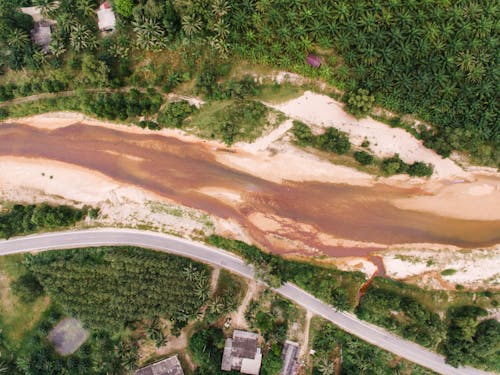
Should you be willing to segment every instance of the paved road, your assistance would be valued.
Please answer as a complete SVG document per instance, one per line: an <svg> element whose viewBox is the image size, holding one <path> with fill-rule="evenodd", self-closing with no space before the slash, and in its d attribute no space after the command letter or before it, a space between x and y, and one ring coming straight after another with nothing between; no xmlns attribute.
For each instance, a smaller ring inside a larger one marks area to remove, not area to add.
<svg viewBox="0 0 500 375"><path fill-rule="evenodd" d="M202 244L163 234L125 229L93 229L87 230L51 233L35 235L0 241L0 255L68 248L110 245L125 245L138 246L190 257L200 261L223 267L248 278L253 278L253 268L245 263L239 258L225 251ZM275 290L280 294L318 315L334 323L344 330L366 341L415 363L446 375L472 375L489 373L468 367L458 369L445 364L443 357L427 350L420 346L391 334L380 328L360 320L355 315L338 311L292 284L288 283Z"/></svg>

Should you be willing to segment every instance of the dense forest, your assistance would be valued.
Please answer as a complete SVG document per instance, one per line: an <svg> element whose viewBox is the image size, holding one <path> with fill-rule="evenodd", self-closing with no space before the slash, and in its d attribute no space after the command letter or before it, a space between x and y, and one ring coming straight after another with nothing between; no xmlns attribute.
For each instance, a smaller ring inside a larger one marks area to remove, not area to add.
<svg viewBox="0 0 500 375"><path fill-rule="evenodd" d="M117 32L104 38L98 36L95 12L99 2L95 0L63 0L59 2L48 0L4 0L0 5L0 65L3 72L24 68L44 72L44 78L53 79L38 90L57 91L69 86L106 87L129 84L162 86L167 90L193 77L208 89L200 90L200 94L212 96L212 88L217 86L217 69L239 58L320 78L345 91L348 108L357 107L353 99L362 91L368 99L373 95L376 104L403 114L412 114L432 124L434 128L418 127L419 134L426 144L446 157L453 149L471 152L477 161L499 165L500 159L500 133L498 115L498 61L499 55L498 20L500 9L494 0L478 2L470 0L449 1L435 0L422 1L380 0L375 1L245 0L168 0L113 0L113 5L118 17ZM40 5L43 14L56 21L49 55L44 55L39 47L30 42L31 18L17 11L19 5ZM154 72L154 67L144 69L144 58L164 54L169 67ZM321 56L323 64L319 69L310 68L304 61L309 52Z"/></svg>
<svg viewBox="0 0 500 375"><path fill-rule="evenodd" d="M194 318L200 308L208 298L209 288L209 267L193 262L189 259L131 247L122 248L98 248L57 252L49 252L29 257L27 261L28 267L54 301L62 307L66 313L81 319L86 325L96 330L101 329L118 331L130 323L144 318L167 317L181 327L190 319Z"/></svg>
<svg viewBox="0 0 500 375"><path fill-rule="evenodd" d="M15 235L24 234L37 231L72 226L83 218L88 214L93 217L98 215L98 209L91 209L87 208L79 209L65 205L57 206L52 206L44 203L37 205L23 205L17 204L5 212L0 212L0 237L9 238Z"/></svg>
<svg viewBox="0 0 500 375"><path fill-rule="evenodd" d="M337 328L335 325L320 318L314 318L312 321L312 348L316 351L313 371L313 375L335 374L337 367L341 369L340 373L346 375L368 374L385 375L400 374L429 375L435 373L431 371L401 359L397 360L393 354L386 352L375 346L369 344Z"/></svg>
<svg viewBox="0 0 500 375"><path fill-rule="evenodd" d="M374 323L433 350L443 353L449 363L455 366L466 364L496 372L500 371L500 324L495 318L488 318L486 310L482 307L498 307L499 294L487 291L473 293L463 292L430 291L390 280L386 280L376 277L357 306L356 313L360 318ZM443 320L440 315L446 316ZM467 296L472 297L465 300Z"/></svg>

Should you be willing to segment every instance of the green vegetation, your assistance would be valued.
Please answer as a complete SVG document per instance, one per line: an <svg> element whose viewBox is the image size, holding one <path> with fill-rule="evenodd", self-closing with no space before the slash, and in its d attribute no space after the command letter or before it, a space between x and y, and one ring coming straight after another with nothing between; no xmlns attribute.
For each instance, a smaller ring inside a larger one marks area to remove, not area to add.
<svg viewBox="0 0 500 375"><path fill-rule="evenodd" d="M299 121L293 121L292 132L295 138L297 145L304 147L311 146L323 151L335 153L341 155L348 153L351 147L347 134L342 132L335 128L327 128L323 134L317 136L313 134L309 126ZM367 166L373 164L377 164L382 172L385 176L391 176L397 174L406 174L416 177L431 177L434 169L432 165L417 161L411 164L407 164L400 158L398 154L378 161L374 156L363 150L359 151L355 151L351 154L357 162L363 166ZM365 140L361 147L369 147Z"/></svg>
<svg viewBox="0 0 500 375"><path fill-rule="evenodd" d="M132 121L138 122L139 118L143 116L150 116L156 113L159 109L163 101L162 96L152 89L148 89L145 93L135 89L130 89L128 92L96 93L84 90L73 95L42 99L32 102L13 104L3 108L2 118L13 117L19 117L52 111L64 110L79 111L90 115L109 120Z"/></svg>
<svg viewBox="0 0 500 375"><path fill-rule="evenodd" d="M354 159L362 165L369 165L373 163L374 162L374 158L373 155L370 154L365 151L358 151L354 152Z"/></svg>
<svg viewBox="0 0 500 375"><path fill-rule="evenodd" d="M257 276L273 287L279 287L282 282L290 281L330 304L342 310L353 310L357 303L357 296L359 289L365 280L364 274L357 272L344 272L332 267L321 266L309 263L286 260L279 256L263 252L255 246L240 241L228 239L217 235L212 235L206 239L211 245L234 252L256 266Z"/></svg>
<svg viewBox="0 0 500 375"><path fill-rule="evenodd" d="M300 146L312 146L324 151L336 153L340 155L347 153L350 149L351 145L347 134L331 127L326 129L323 134L317 136L313 135L311 129L305 124L299 121L293 121L293 126L292 131L297 141Z"/></svg>
<svg viewBox="0 0 500 375"><path fill-rule="evenodd" d="M241 303L245 295L247 288L246 283L240 278L223 269L220 272L216 291L211 297L207 305L207 308L205 312L205 320L210 323L214 322L226 315L236 310Z"/></svg>
<svg viewBox="0 0 500 375"><path fill-rule="evenodd" d="M420 162L415 162L411 164L407 164L400 158L398 154L393 155L395 156L383 159L381 163L381 169L385 176L391 176L397 174L402 174L406 173L411 176L422 177L428 177L432 175L433 171L433 165Z"/></svg>
<svg viewBox="0 0 500 375"><path fill-rule="evenodd" d="M246 100L230 100L224 101L208 102L202 109L191 116L191 120L187 126L193 129L195 133L205 138L216 139L222 139L226 144L230 145L238 141L252 141L258 138L267 127L271 125L268 120L268 108L259 102Z"/></svg>
<svg viewBox="0 0 500 375"><path fill-rule="evenodd" d="M37 231L72 226L83 219L87 214L88 208L78 209L64 205L60 206L51 206L45 203L37 205L22 205L16 204L8 211L0 214L0 237L5 238L9 238L16 235L25 234Z"/></svg>
<svg viewBox="0 0 500 375"><path fill-rule="evenodd" d="M16 361L11 366L9 374L37 375L54 374L96 375L106 373L122 374L135 368L138 357L138 348L124 335L112 335L105 331L94 332L89 339L71 356L63 357L56 353L47 339L47 334L64 316L58 308L53 306L45 312L43 317L37 325L24 340L22 349L16 353Z"/></svg>
<svg viewBox="0 0 500 375"><path fill-rule="evenodd" d="M263 348L263 357L261 371L261 375L275 375L281 370L282 362L280 357L284 342L287 340L290 326L301 319L301 312L294 304L270 291L266 290L255 300L251 301L245 313L245 318L252 330L258 330L264 339Z"/></svg>
<svg viewBox="0 0 500 375"><path fill-rule="evenodd" d="M458 271L454 269L446 269L441 272L441 275L445 276L449 276L454 274Z"/></svg>
<svg viewBox="0 0 500 375"><path fill-rule="evenodd" d="M435 348L435 345L441 341L444 335L444 326L440 320L439 315L427 309L412 298L393 292L379 288L369 288L357 309L357 315L362 319L367 320L396 332L404 337L417 342L426 347Z"/></svg>
<svg viewBox="0 0 500 375"><path fill-rule="evenodd" d="M371 110L375 100L374 96L369 94L368 90L364 89L358 89L357 91L349 94L345 99L347 104L346 109L358 117L362 117L368 114Z"/></svg>
<svg viewBox="0 0 500 375"><path fill-rule="evenodd" d="M364 374L362 373L377 374L407 374L422 375L433 374L433 372L416 365L407 361L396 358L394 355L366 342L339 329L335 325L320 318L313 318L311 325L311 337L312 347L316 352L314 356L314 362L313 375L319 375L334 374L337 365L341 366L341 373L347 375Z"/></svg>
<svg viewBox="0 0 500 375"><path fill-rule="evenodd" d="M464 306L459 308L450 309L447 316L448 328L446 339L441 347L442 352L445 354L449 363L455 366L468 364L476 367L499 372L500 370L500 323L495 319L488 319L480 321L479 318L483 318L488 314L485 310L475 306Z"/></svg>
<svg viewBox="0 0 500 375"><path fill-rule="evenodd" d="M225 342L224 335L222 329L216 327L200 324L195 327L195 332L189 340L189 350L198 367L194 375L225 375L223 374L235 375L240 372L223 372L220 370L222 359L223 350Z"/></svg>
<svg viewBox="0 0 500 375"><path fill-rule="evenodd" d="M64 312L81 320L93 330L104 329L110 331L123 329L129 322L160 316L170 318L177 326L182 326L195 316L208 297L209 268L184 258L132 247L112 248L106 247L43 253L35 256L28 256L27 265L37 278L53 301L62 307Z"/></svg>
<svg viewBox="0 0 500 375"><path fill-rule="evenodd" d="M417 129L425 144L447 157L453 149L470 152L477 161L498 165L500 156L496 93L497 74L495 57L499 42L494 33L499 11L494 0L444 2L439 0L400 2L368 1L324 3L301 0L290 2L281 0L263 1L192 0L188 2L149 0L118 0L112 3L118 17L116 33L103 37L98 34L95 12L98 2L93 0L81 2L40 0L43 15L58 22L53 28L50 55L44 54L39 46L30 41L32 18L18 11L18 5L31 5L30 1L4 0L0 7L0 42L5 53L0 56L0 72L5 74L0 96L4 101L12 96L41 92L53 92L78 87L158 86L170 89L195 77L195 91L208 98L223 99L252 95L253 79L230 78L230 83L221 81L231 70L231 63L239 64L247 61L296 72L325 81L345 91L348 107L360 116L368 111L373 102L401 114L412 114L432 124L431 129ZM308 53L315 53L323 60L320 68L309 67L304 60ZM19 81L24 68L40 86ZM11 90L7 86L15 82L24 88ZM58 83L42 85L49 78Z"/></svg>
<svg viewBox="0 0 500 375"><path fill-rule="evenodd" d="M158 115L158 119L157 120L159 124L165 127L172 127L181 128L184 120L196 111L196 106L190 105L188 101L182 101L169 103Z"/></svg>
<svg viewBox="0 0 500 375"><path fill-rule="evenodd" d="M2 296L0 304L0 367L6 373L14 375L43 375L48 373L59 374L65 373L72 374L85 374L98 375L104 372L118 374L135 367L137 356L137 349L124 334L116 332L112 334L102 331L92 333L91 337L76 353L69 357L62 357L56 354L46 337L49 332L59 321L63 316L59 307L50 303L49 299L40 293L39 283L32 279L33 275L25 266L24 255L0 256L0 289ZM27 290L30 285L34 290Z"/></svg>
<svg viewBox="0 0 500 375"><path fill-rule="evenodd" d="M434 350L438 350L447 356L449 362L454 365L463 364L469 364L491 370L498 371L498 355L492 355L499 352L498 346L488 346L490 342L498 341L498 326L494 323L479 322L478 318L485 315L485 308L494 307L500 297L499 293L485 292L445 291L426 290L413 286L376 277L361 300L356 312L359 317L386 328L404 337L417 342ZM494 359L486 361L482 358L490 355ZM447 319L441 319L443 315L447 315ZM484 327L488 327L488 334Z"/></svg>

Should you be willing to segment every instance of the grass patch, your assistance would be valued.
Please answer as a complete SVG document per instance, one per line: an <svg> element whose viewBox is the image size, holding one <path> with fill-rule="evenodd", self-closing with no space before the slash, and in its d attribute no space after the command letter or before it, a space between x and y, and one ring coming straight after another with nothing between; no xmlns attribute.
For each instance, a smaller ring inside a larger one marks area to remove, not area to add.
<svg viewBox="0 0 500 375"><path fill-rule="evenodd" d="M23 339L26 335L40 319L50 303L48 297L41 297L32 302L22 302L12 293L11 284L21 276L27 272L27 270L23 263L24 255L19 254L0 257L0 329L8 347L13 351L19 350Z"/></svg>
<svg viewBox="0 0 500 375"><path fill-rule="evenodd" d="M394 355L362 340L341 330L331 323L319 317L314 317L311 321L311 327L310 346L316 351L313 364L313 374L320 374L320 368L339 368L342 374L360 374L364 373L377 374L399 374L430 375L435 373L408 361L398 358Z"/></svg>
<svg viewBox="0 0 500 375"><path fill-rule="evenodd" d="M289 83L279 84L275 83L273 84L265 84L260 87L260 92L256 95L256 99L273 104L279 104L302 96L305 91L304 88Z"/></svg>
<svg viewBox="0 0 500 375"><path fill-rule="evenodd" d="M255 246L247 244L241 241L229 239L216 235L211 235L206 240L210 245L236 253L257 268L257 277L274 287L279 287L284 281L290 281L328 303L342 310L353 310L357 303L357 295L360 287L367 280L362 272L348 272L339 270L332 266L328 267L309 263L287 260L279 256L264 252Z"/></svg>
<svg viewBox="0 0 500 375"><path fill-rule="evenodd" d="M453 275L458 271L454 269L446 269L442 271L441 270L441 275L444 276L449 276Z"/></svg>
<svg viewBox="0 0 500 375"><path fill-rule="evenodd" d="M251 142L255 140L274 124L271 124L268 117L269 109L260 102L245 100L222 100L208 103L191 116L191 120L185 125L197 135L205 138L222 140L229 145L239 141L246 141Z"/></svg>
<svg viewBox="0 0 500 375"><path fill-rule="evenodd" d="M212 323L232 312L237 310L243 299L247 291L247 284L245 280L240 277L233 274L225 269L221 269L218 280L216 289L214 293L211 297L208 303L205 315L205 321Z"/></svg>
<svg viewBox="0 0 500 375"><path fill-rule="evenodd" d="M376 277L361 300L356 312L360 318L386 328L404 337L434 350L447 339L447 322L442 318L454 309L463 306L470 306L480 309L495 307L498 303L500 293L491 291L479 292L435 290L426 290L404 283Z"/></svg>

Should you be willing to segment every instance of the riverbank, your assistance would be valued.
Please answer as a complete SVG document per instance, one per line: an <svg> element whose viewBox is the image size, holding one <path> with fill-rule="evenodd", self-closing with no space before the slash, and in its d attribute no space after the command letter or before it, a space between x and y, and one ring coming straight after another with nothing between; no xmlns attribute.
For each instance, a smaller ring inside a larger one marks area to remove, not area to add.
<svg viewBox="0 0 500 375"><path fill-rule="evenodd" d="M157 132L94 120L75 113L55 113L15 120L24 127L0 126L0 132L14 141L3 147L0 160L0 187L3 201L25 201L59 199L75 202L98 204L102 211L102 225L120 225L157 230L194 238L203 234L218 233L242 239L286 256L333 257L340 268L361 270L369 275L375 268L367 258L371 253L401 244L422 242L446 244L458 241L470 248L491 246L500 227L498 213L493 209L499 200L498 177L469 173L469 180L458 183L449 180L435 179L429 181L404 177L381 179L346 167L334 165L295 147L287 139L287 133L267 135L273 139L259 139L259 148L240 144L230 149L218 142L201 140L177 130L167 129ZM472 283L482 276L476 274L470 278ZM397 271L388 270L388 274L397 278ZM29 148L28 139L38 140ZM84 120L85 126L77 124Z"/></svg>

